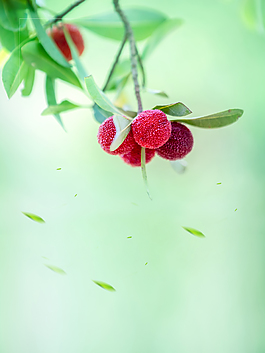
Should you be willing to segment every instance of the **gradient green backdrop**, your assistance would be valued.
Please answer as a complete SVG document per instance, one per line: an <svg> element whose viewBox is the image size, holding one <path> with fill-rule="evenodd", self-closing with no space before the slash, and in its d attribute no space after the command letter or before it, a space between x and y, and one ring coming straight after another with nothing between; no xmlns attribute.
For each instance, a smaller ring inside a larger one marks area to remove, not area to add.
<svg viewBox="0 0 265 353"><path fill-rule="evenodd" d="M77 110L63 115L67 134L52 117L41 117L40 113L46 106L43 92L44 76L39 72L32 97L22 98L19 91L9 102L1 85L0 156L0 205L1 209L0 240L0 353L7 353L233 353L265 353L264 319L265 315L265 238L264 212L265 208L264 158L265 144L264 112L265 84L265 36L246 28L240 13L242 2L217 0L185 1L164 0L158 1L122 0L121 6L146 6L160 10L172 17L184 18L185 22L181 28L168 36L159 46L146 64L149 88L165 90L171 98L167 99L148 95L143 96L145 110L159 104L182 101L197 115L204 115L230 108L244 108L245 114L236 124L216 130L192 129L195 141L194 149L187 158L189 166L185 174L177 175L167 162L157 157L149 164L147 170L153 201L149 200L145 192L140 171L124 164L119 158L105 154L96 143L97 126L89 110ZM82 61L99 84L103 83L119 44L83 30L87 47ZM95 14L112 9L111 0L88 1L70 14L69 18ZM68 98L73 101L88 103L83 94L62 82L58 92L59 101ZM72 2L47 0L47 6L59 12ZM206 235L205 239L197 238L184 231L181 226L189 226L200 230ZM36 223L23 216L22 211L35 213L45 219L45 224ZM92 280L106 281L116 288L116 292L108 292L95 285ZM67 275L61 276L43 265L50 264L63 268ZM131 105L135 106L132 86L127 92Z"/></svg>

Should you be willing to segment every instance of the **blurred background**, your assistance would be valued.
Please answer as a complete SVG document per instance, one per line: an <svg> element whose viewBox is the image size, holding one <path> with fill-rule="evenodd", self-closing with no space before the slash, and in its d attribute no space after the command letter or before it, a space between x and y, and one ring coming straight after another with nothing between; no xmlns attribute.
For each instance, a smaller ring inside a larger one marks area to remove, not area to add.
<svg viewBox="0 0 265 353"><path fill-rule="evenodd" d="M183 175L176 174L168 162L157 157L146 167L153 201L149 200L144 188L140 169L128 166L117 157L104 153L97 143L96 137L98 126L89 110L77 110L62 115L67 134L52 116L40 116L46 105L44 94L44 74L38 73L32 97L22 98L19 90L10 101L0 85L1 114L0 127L0 205L1 209L0 270L0 352L5 353L100 353L105 351L119 353L174 353L260 353L265 351L264 321L265 315L265 230L264 217L265 203L264 162L265 140L264 114L265 80L265 37L242 15L243 1L205 0L197 1L147 0L144 5L161 11L169 16L182 18L185 22L180 28L166 37L146 63L147 87L167 91L170 99L144 94L144 108L149 109L155 105L182 101L197 115L205 115L231 108L242 108L245 115L234 125L214 130L191 128L195 141L193 151L187 156L188 168ZM87 48L81 60L100 86L103 82L120 43L83 31ZM112 10L111 0L88 1L70 14L68 18L86 16ZM71 101L88 103L84 94L61 82L58 92L58 102L68 97ZM59 12L73 2L47 0L45 5ZM21 212L32 212L42 217L47 223L39 224L25 217ZM186 232L181 226L193 227L204 233L206 238L198 238ZM109 292L94 284L92 280L104 281L112 285L117 292ZM143 6L142 0L121 0L122 7ZM65 270L66 276L52 271L45 264L57 266ZM133 109L135 104L132 86L126 92Z"/></svg>

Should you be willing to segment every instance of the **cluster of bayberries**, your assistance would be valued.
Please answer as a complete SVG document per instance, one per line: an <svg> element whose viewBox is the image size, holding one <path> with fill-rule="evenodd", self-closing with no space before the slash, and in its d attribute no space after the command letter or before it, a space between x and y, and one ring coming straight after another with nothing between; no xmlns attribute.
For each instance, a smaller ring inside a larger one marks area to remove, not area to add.
<svg viewBox="0 0 265 353"><path fill-rule="evenodd" d="M118 155L122 158L124 162L134 167L141 166L141 147L145 147L146 164L152 160L156 153L161 157L168 160L176 160L184 158L192 149L193 145L193 137L191 131L183 124L176 122L170 122L167 118L166 114L160 110L156 109L154 110L145 110L134 118L131 125L131 129L122 144L115 151L110 151L110 147L116 134L116 129L113 120L113 116L110 117L100 125L97 137L100 145L104 151L112 155Z"/></svg>

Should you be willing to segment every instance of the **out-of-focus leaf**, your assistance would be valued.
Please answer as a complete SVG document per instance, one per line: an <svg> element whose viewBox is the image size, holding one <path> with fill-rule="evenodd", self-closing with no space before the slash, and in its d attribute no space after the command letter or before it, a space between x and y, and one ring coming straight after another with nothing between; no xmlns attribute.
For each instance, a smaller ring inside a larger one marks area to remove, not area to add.
<svg viewBox="0 0 265 353"><path fill-rule="evenodd" d="M79 54L78 53L75 45L66 27L63 27L63 29L67 43L68 43L72 56L72 58L75 64L79 77L82 83L84 80L84 78L88 76L88 74L82 64L79 58Z"/></svg>
<svg viewBox="0 0 265 353"><path fill-rule="evenodd" d="M225 111L213 114L208 116L189 118L175 119L171 119L173 120L181 122L198 127L205 128L218 128L226 126L231 124L235 122L242 116L243 112L243 110L239 109L230 109Z"/></svg>
<svg viewBox="0 0 265 353"><path fill-rule="evenodd" d="M183 174L186 170L188 163L184 160L183 159L181 160L170 161L170 163L175 172L177 172L179 174Z"/></svg>
<svg viewBox="0 0 265 353"><path fill-rule="evenodd" d="M193 228L187 227L182 227L182 228L193 235L197 236L198 237L203 237L204 239L205 235L203 233Z"/></svg>
<svg viewBox="0 0 265 353"><path fill-rule="evenodd" d="M25 77L25 75L27 72L27 66L21 56L21 48L17 47L11 54L7 62L6 62L2 72L2 79L4 87L8 96L8 98L11 98L18 88Z"/></svg>
<svg viewBox="0 0 265 353"><path fill-rule="evenodd" d="M149 190L147 177L146 166L146 156L145 149L143 146L141 149L141 165L142 175L144 183L148 196L152 201L152 198Z"/></svg>
<svg viewBox="0 0 265 353"><path fill-rule="evenodd" d="M164 91L151 89L147 89L146 91L151 94L157 95L163 97L168 98L168 96Z"/></svg>
<svg viewBox="0 0 265 353"><path fill-rule="evenodd" d="M20 29L25 28L27 19L26 7L24 4L11 0L1 0L0 3L0 25L6 29L12 31L17 31Z"/></svg>
<svg viewBox="0 0 265 353"><path fill-rule="evenodd" d="M39 223L45 223L45 221L40 217L34 214L25 212L22 212L23 214L32 220Z"/></svg>
<svg viewBox="0 0 265 353"><path fill-rule="evenodd" d="M173 116L185 116L192 113L192 111L182 103L180 102L176 103L174 103L167 105L158 105L151 109L158 109L162 111L166 114Z"/></svg>
<svg viewBox="0 0 265 353"><path fill-rule="evenodd" d="M53 78L58 78L82 89L80 82L74 72L69 68L62 66L52 59L46 52L43 48L41 44L36 41L32 41L24 45L21 50L23 58L27 64L32 66L36 69L43 71L49 76Z"/></svg>
<svg viewBox="0 0 265 353"><path fill-rule="evenodd" d="M0 41L3 47L7 49L7 50L11 52L26 39L27 39L29 35L26 27L25 29L15 32L8 30L1 26L0 27Z"/></svg>
<svg viewBox="0 0 265 353"><path fill-rule="evenodd" d="M242 13L243 20L248 27L253 30L258 30L260 26L259 21L258 11L257 4L260 3L260 4L264 1L256 0L246 0L243 2Z"/></svg>
<svg viewBox="0 0 265 353"><path fill-rule="evenodd" d="M27 65L27 73L25 74L24 83L24 87L22 90L22 96L26 96L25 97L30 95L32 91L34 83L35 75L35 69L32 67Z"/></svg>
<svg viewBox="0 0 265 353"><path fill-rule="evenodd" d="M119 115L123 115L113 104L108 98L103 91L99 89L99 88L95 82L93 77L94 76L90 75L85 78L85 82L88 92L95 103L104 110Z"/></svg>
<svg viewBox="0 0 265 353"><path fill-rule="evenodd" d="M51 105L44 110L41 114L42 116L49 115L53 115L57 114L74 109L78 108L82 108L82 106L80 105L75 104L67 100L65 100L60 103L60 104L55 105Z"/></svg>
<svg viewBox="0 0 265 353"><path fill-rule="evenodd" d="M124 12L126 16L130 23L133 30L134 36L137 41L142 40L150 36L157 28L160 24L167 20L167 17L162 13L152 9L139 9L135 8L133 9L125 9ZM74 22L92 31L101 36L117 40L122 40L124 35L124 26L119 16L116 12L111 12L102 14L86 18L82 18Z"/></svg>
<svg viewBox="0 0 265 353"><path fill-rule="evenodd" d="M116 133L114 138L110 146L110 151L113 151L117 149L123 142L127 136L130 131L131 126L131 122L122 116L114 114L113 119L114 124L116 129Z"/></svg>
<svg viewBox="0 0 265 353"><path fill-rule="evenodd" d="M95 120L99 122L100 124L104 122L107 118L113 115L113 113L106 111L101 108L96 104L94 104L93 109L94 116Z"/></svg>
<svg viewBox="0 0 265 353"><path fill-rule="evenodd" d="M183 20L179 19L167 19L167 20L160 24L149 39L148 40L144 48L142 56L142 60L144 60L151 55L154 50L159 43L163 40L165 36L175 29L179 27L183 22Z"/></svg>
<svg viewBox="0 0 265 353"><path fill-rule="evenodd" d="M46 98L48 106L57 104L56 100L55 91L55 80L47 75L46 78L46 83L45 88L46 94ZM57 121L63 128L65 130L63 123L59 114L55 114L54 116Z"/></svg>
<svg viewBox="0 0 265 353"><path fill-rule="evenodd" d="M66 272L62 269L56 266L52 265L45 264L46 267L55 272L61 275L66 275Z"/></svg>
<svg viewBox="0 0 265 353"><path fill-rule="evenodd" d="M116 89L119 84L129 75L131 75L131 65L130 60L126 59L119 62L118 63L115 68L110 80L106 88L107 92L108 91Z"/></svg>
<svg viewBox="0 0 265 353"><path fill-rule="evenodd" d="M45 50L53 60L62 66L68 68L71 66L67 61L52 39L49 37L41 23L38 15L36 11L32 8L29 9L30 16L35 28L39 40Z"/></svg>
<svg viewBox="0 0 265 353"><path fill-rule="evenodd" d="M93 280L93 282L102 288L109 291L116 291L114 287L111 286L111 285L101 281L97 281Z"/></svg>

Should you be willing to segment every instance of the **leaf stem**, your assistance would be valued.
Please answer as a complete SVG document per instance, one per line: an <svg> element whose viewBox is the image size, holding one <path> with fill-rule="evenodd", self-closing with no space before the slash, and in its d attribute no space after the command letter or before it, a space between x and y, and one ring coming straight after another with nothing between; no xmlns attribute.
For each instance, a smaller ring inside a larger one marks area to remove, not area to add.
<svg viewBox="0 0 265 353"><path fill-rule="evenodd" d="M108 85L113 74L118 63L123 50L128 37L127 36L126 34L125 34L122 42L118 52L116 56L115 60L109 73L109 75L103 88L103 92L106 91Z"/></svg>
<svg viewBox="0 0 265 353"><path fill-rule="evenodd" d="M128 20L124 13L121 9L119 4L119 0L113 0L113 2L115 10L119 15L121 19L124 24L125 32L128 38L130 46L130 52L131 68L132 76L134 84L135 94L137 100L138 106L138 115L143 110L141 98L140 93L140 86L138 81L137 62L137 55L136 44L133 33L132 29Z"/></svg>

